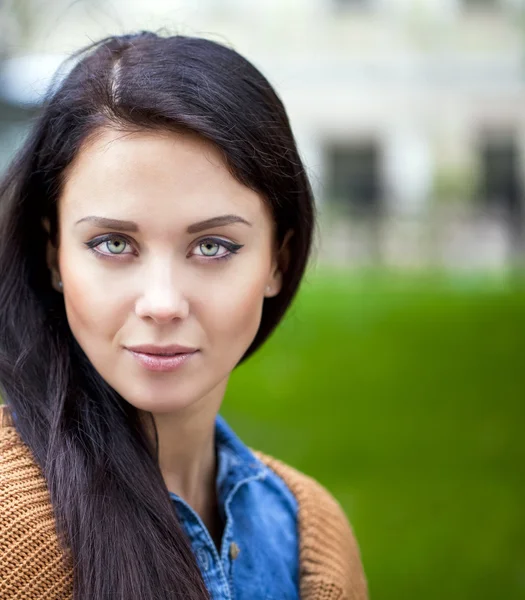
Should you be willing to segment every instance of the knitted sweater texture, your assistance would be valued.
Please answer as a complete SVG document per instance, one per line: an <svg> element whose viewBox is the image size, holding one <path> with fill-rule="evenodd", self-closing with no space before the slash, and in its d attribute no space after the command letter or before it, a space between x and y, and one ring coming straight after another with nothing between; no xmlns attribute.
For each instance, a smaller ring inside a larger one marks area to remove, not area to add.
<svg viewBox="0 0 525 600"><path fill-rule="evenodd" d="M73 572L66 555L60 547L56 531L56 524L46 482L30 450L21 439L5 406L0 406L0 599L8 600L72 600ZM368 600L367 585L362 566L358 547L351 528L342 509L329 492L313 479L285 464L260 452L255 452L256 456L283 479L297 499L300 548L300 592L302 600Z"/></svg>

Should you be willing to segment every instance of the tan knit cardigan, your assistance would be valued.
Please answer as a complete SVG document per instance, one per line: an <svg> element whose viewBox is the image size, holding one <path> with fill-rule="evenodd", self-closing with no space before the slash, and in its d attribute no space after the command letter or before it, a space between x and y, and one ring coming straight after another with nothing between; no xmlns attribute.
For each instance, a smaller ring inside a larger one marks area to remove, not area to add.
<svg viewBox="0 0 525 600"><path fill-rule="evenodd" d="M59 546L52 507L45 480L29 449L19 437L6 406L0 406L0 600L72 600L72 570ZM298 502L298 513L300 548L300 592L302 600L366 600L368 596L366 582L357 545L350 526L339 504L319 483L277 460L256 451L257 456L286 482Z"/></svg>

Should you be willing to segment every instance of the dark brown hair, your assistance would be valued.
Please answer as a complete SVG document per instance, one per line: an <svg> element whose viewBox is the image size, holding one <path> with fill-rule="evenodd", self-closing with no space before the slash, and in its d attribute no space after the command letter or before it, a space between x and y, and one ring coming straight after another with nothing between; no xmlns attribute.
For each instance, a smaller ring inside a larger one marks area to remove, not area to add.
<svg viewBox="0 0 525 600"><path fill-rule="evenodd" d="M68 325L62 295L53 289L46 261L47 231L41 226L44 218L50 219L52 238L56 232L56 208L64 173L85 140L99 128L108 126L124 130L182 130L197 133L220 149L234 177L260 194L270 207L276 226L276 242L279 247L287 232L294 231L289 243L289 260L279 295L265 300L260 328L242 360L254 352L277 326L296 293L310 254L314 221L314 201L283 104L261 72L236 52L210 40L178 36L166 37L144 32L105 39L76 54L74 67L49 96L31 133L0 186L0 377L3 398L16 414L16 427L41 467L49 488L62 543L72 556L75 600L200 599L208 597L201 575L168 495L155 455L136 410L103 380L77 344Z"/></svg>

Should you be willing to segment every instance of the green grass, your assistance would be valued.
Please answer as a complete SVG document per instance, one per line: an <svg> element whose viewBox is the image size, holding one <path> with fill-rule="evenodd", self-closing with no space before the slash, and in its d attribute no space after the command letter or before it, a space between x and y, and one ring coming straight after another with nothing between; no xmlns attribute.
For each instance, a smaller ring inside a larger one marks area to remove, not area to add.
<svg viewBox="0 0 525 600"><path fill-rule="evenodd" d="M525 597L525 284L518 277L452 279L438 275L403 277L363 276L336 273L310 276L283 324L260 352L233 373L222 412L246 442L286 461L320 480L343 505L358 536L372 599L521 599Z"/></svg>

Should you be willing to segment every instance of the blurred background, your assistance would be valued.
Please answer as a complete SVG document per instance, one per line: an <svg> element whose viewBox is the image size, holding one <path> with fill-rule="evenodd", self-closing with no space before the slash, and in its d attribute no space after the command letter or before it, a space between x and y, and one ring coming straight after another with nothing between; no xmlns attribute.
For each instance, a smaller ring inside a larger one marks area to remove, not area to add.
<svg viewBox="0 0 525 600"><path fill-rule="evenodd" d="M259 353L234 372L222 412L247 443L281 458L321 481L341 502L358 536L372 599L525 599L525 188L525 8L523 0L196 0L0 0L0 174L23 141L62 60L76 49L107 35L145 29L207 37L234 47L265 73L284 101L317 198L319 229L314 257L299 296L281 327Z"/></svg>

